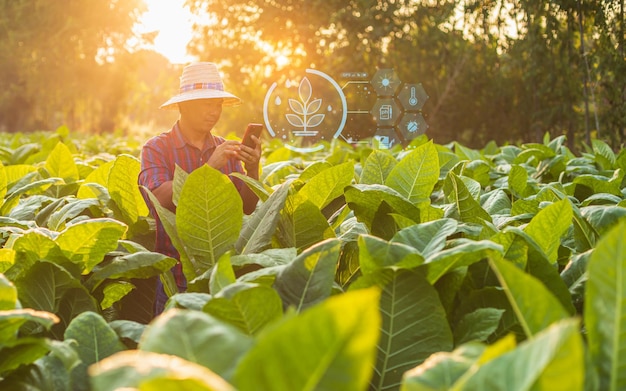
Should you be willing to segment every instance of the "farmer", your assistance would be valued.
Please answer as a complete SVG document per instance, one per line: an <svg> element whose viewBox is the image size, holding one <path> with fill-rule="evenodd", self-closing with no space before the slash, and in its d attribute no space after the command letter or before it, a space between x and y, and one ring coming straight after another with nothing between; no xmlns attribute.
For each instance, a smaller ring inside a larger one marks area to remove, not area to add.
<svg viewBox="0 0 626 391"><path fill-rule="evenodd" d="M259 178L259 164L261 153L260 139L254 137L255 148L246 146L237 141L227 140L211 133L220 117L223 106L233 106L242 103L239 98L225 91L217 66L213 63L201 62L188 65L184 68L181 76L179 93L160 106L164 109L179 109L179 119L169 131L149 139L142 148L141 157L141 171L137 182L151 191L162 206L174 212L176 208L172 199L173 193L172 186L176 164L189 173L206 164L226 174L238 172L255 179ZM143 193L152 215L156 220L156 232L155 251L180 260L178 252L173 245L147 195ZM243 209L246 214L253 213L259 198L240 179L231 177L243 201ZM155 315L161 313L168 298L164 291L161 281L157 278L156 296L154 308ZM172 270L179 290L185 292L187 284L179 261Z"/></svg>

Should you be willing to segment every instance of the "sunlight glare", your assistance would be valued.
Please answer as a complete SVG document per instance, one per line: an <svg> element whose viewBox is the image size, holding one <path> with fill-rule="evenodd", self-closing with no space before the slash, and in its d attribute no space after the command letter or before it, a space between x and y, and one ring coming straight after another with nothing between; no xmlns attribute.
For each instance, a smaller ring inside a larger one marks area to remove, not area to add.
<svg viewBox="0 0 626 391"><path fill-rule="evenodd" d="M144 0L147 6L147 10L140 18L139 31L144 33L151 32L159 32L154 40L154 44L151 48L168 58L172 63L177 64L192 62L194 58L187 53L186 48L192 36L192 30L193 18L188 8L184 7L184 0Z"/></svg>
<svg viewBox="0 0 626 391"><path fill-rule="evenodd" d="M290 61L288 57L284 55L280 54L275 58L277 66L279 69L284 67L290 63Z"/></svg>

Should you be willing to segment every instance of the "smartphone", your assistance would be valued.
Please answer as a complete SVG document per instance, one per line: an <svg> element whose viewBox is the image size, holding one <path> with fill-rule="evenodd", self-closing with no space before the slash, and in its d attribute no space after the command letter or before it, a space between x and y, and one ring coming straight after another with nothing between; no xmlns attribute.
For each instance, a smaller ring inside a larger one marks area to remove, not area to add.
<svg viewBox="0 0 626 391"><path fill-rule="evenodd" d="M260 139L263 126L262 124L254 123L249 123L247 127L242 140L242 144L243 144L252 148L254 148L255 144L251 137L253 135Z"/></svg>

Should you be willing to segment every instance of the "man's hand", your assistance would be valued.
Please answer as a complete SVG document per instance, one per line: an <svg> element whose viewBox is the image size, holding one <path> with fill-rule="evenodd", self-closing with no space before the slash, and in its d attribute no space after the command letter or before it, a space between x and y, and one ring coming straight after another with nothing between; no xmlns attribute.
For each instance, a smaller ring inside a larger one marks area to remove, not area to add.
<svg viewBox="0 0 626 391"><path fill-rule="evenodd" d="M238 157L244 165L248 176L253 178L258 179L259 164L261 155L261 142L259 138L253 135L252 138L255 144L255 148L252 148L242 144L239 144L239 148Z"/></svg>
<svg viewBox="0 0 626 391"><path fill-rule="evenodd" d="M227 140L216 147L216 149L207 162L208 165L218 170L224 167L227 163L230 158L239 158L239 152L241 144L237 141L233 140Z"/></svg>

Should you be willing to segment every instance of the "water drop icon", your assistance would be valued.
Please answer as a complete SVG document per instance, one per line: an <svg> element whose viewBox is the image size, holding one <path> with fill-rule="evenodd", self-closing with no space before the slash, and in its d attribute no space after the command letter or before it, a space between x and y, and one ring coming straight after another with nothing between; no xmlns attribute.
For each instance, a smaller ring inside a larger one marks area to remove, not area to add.
<svg viewBox="0 0 626 391"><path fill-rule="evenodd" d="M333 111L332 110L332 109L331 105L328 105L327 110L329 112Z"/></svg>
<svg viewBox="0 0 626 391"><path fill-rule="evenodd" d="M275 105L277 105L277 106L281 104L282 102L282 101L278 95L275 100Z"/></svg>

